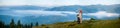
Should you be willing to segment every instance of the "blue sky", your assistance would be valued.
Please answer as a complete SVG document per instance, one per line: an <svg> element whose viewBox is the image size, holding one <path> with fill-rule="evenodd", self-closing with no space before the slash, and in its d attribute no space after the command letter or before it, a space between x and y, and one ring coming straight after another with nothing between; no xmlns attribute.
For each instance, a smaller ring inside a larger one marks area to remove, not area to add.
<svg viewBox="0 0 120 28"><path fill-rule="evenodd" d="M14 6L18 5L16 6L21 5L30 5L43 6L61 6L74 5L94 5L98 4L105 5L109 5L116 4L120 4L120 1L119 3L120 0L4 0L0 0L0 6Z"/></svg>

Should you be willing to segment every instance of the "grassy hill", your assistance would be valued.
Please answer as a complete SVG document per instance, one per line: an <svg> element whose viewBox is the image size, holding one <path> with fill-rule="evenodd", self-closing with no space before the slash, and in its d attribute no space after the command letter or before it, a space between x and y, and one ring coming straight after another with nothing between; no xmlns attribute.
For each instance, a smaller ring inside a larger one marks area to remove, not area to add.
<svg viewBox="0 0 120 28"><path fill-rule="evenodd" d="M84 20L82 24L77 24L76 21L68 22L60 22L52 24L45 24L47 25L43 24L39 26L35 26L32 28L120 28L120 20L96 20L92 22L88 22L90 21L88 20L85 21Z"/></svg>

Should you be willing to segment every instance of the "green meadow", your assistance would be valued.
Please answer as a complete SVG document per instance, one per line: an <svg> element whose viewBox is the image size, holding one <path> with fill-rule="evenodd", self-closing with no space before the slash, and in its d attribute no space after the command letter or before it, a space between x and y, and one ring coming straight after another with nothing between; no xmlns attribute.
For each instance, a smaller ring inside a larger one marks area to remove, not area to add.
<svg viewBox="0 0 120 28"><path fill-rule="evenodd" d="M44 24L37 26L32 27L35 28L120 28L120 20L119 19L113 20L97 20L92 19L88 20L84 20L82 24L77 24L77 22L76 21L64 22L59 22L52 24Z"/></svg>

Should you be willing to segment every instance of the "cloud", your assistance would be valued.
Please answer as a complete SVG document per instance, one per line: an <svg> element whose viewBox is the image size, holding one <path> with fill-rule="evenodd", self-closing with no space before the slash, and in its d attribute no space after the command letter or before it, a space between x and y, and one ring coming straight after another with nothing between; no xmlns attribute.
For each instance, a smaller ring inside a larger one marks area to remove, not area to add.
<svg viewBox="0 0 120 28"><path fill-rule="evenodd" d="M116 17L120 15L116 13L108 13L105 11L98 11L100 12L92 13L87 13L83 15L94 16L98 18L110 17Z"/></svg>
<svg viewBox="0 0 120 28"><path fill-rule="evenodd" d="M48 11L36 10L14 10L12 11L2 12L0 15L5 15L18 16L28 16L32 15L37 17L38 16L48 16L52 15L61 16L65 16L74 15L78 14L78 13L70 11ZM116 13L109 13L105 11L99 11L95 13L83 13L83 15L90 16L90 17L93 16L99 18L112 17L118 17L120 15ZM84 18L87 19L89 18Z"/></svg>
<svg viewBox="0 0 120 28"><path fill-rule="evenodd" d="M65 11L47 11L35 10L16 10L12 11L15 13L12 14L23 15L44 15L42 16L51 15L55 15L62 16L66 16L70 14L77 14L75 12Z"/></svg>
<svg viewBox="0 0 120 28"><path fill-rule="evenodd" d="M71 5L93 5L98 4L107 5L116 4L120 4L120 1L119 3L120 0L5 0L1 0L1 4L0 5L3 6L4 5L9 6L22 5L31 5L44 6L58 6Z"/></svg>

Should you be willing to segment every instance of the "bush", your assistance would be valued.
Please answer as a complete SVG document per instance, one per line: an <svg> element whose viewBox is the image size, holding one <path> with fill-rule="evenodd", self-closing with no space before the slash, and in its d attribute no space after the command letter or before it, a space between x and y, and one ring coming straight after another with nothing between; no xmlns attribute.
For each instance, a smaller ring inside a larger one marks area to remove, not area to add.
<svg viewBox="0 0 120 28"><path fill-rule="evenodd" d="M88 23L92 23L96 20L93 18L92 18L88 21Z"/></svg>

